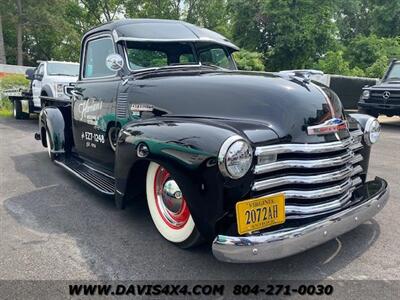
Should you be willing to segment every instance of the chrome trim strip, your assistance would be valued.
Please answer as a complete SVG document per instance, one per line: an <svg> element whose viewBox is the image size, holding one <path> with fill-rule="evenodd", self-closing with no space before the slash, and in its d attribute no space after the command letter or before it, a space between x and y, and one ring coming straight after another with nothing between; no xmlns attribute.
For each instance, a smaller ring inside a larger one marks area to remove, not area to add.
<svg viewBox="0 0 400 300"><path fill-rule="evenodd" d="M366 199L357 205L349 207L332 215L309 224L294 228L290 228L268 232L262 234L245 236L232 236L218 235L214 240L212 247L213 254L218 260L236 263L243 263L267 261L273 260L293 255L324 243L332 239L353 229L373 217L384 207L388 200L390 192L386 182L381 179L375 179L375 181L382 181L383 186L381 191L372 197Z"/></svg>
<svg viewBox="0 0 400 300"><path fill-rule="evenodd" d="M363 168L359 165L358 165L354 167L351 173L351 177L352 177L362 172L363 170Z"/></svg>
<svg viewBox="0 0 400 300"><path fill-rule="evenodd" d="M261 174L277 170L291 168L306 168L310 169L315 168L320 168L337 166L345 164L354 159L354 154L350 151L345 154L328 158L315 160L290 160L278 161L270 163L260 165L256 165L254 169L254 174Z"/></svg>
<svg viewBox="0 0 400 300"><path fill-rule="evenodd" d="M353 182L352 181L353 187L359 186L358 185L362 184L362 181L360 177L357 177L352 180Z"/></svg>
<svg viewBox="0 0 400 300"><path fill-rule="evenodd" d="M327 213L332 210L340 208L346 204L350 200L352 196L352 192L353 192L355 188L351 188L346 194L337 200L329 201L330 202L314 205L301 206L299 205L287 205L285 209L286 215L286 219L296 219L314 216L321 213Z"/></svg>
<svg viewBox="0 0 400 300"><path fill-rule="evenodd" d="M354 144L352 144L348 147L353 151L357 151L363 148L363 146L361 142Z"/></svg>
<svg viewBox="0 0 400 300"><path fill-rule="evenodd" d="M217 43L219 42L215 40L207 37L193 38L149 38L129 37L118 37L115 42L123 41L127 41L146 42L194 42L207 41L211 41Z"/></svg>
<svg viewBox="0 0 400 300"><path fill-rule="evenodd" d="M363 156L360 154L356 154L358 155L355 155L353 159L351 161L352 164L355 164L361 162L363 160Z"/></svg>
<svg viewBox="0 0 400 300"><path fill-rule="evenodd" d="M342 168L331 172L318 175L300 176L302 175L292 176L282 176L264 180L255 181L252 189L257 191L272 188L283 185L292 184L314 184L342 180L349 177L354 171L353 166L346 166Z"/></svg>
<svg viewBox="0 0 400 300"><path fill-rule="evenodd" d="M357 136L355 137L362 136L364 134L360 129L356 129L358 130L350 131L351 136Z"/></svg>
<svg viewBox="0 0 400 300"><path fill-rule="evenodd" d="M284 193L286 199L292 198L305 199L316 199L333 196L339 194L341 194L349 190L353 185L353 181L349 178L348 180L338 185L333 186L326 188L310 190L289 190L279 191L279 193ZM259 191L263 189L256 189L254 185L252 189L254 191Z"/></svg>
<svg viewBox="0 0 400 300"><path fill-rule="evenodd" d="M255 152L255 156L272 154L291 153L321 153L332 152L347 149L352 143L352 138L347 138L347 139L340 141L326 143L308 144L280 144L258 147L256 148Z"/></svg>

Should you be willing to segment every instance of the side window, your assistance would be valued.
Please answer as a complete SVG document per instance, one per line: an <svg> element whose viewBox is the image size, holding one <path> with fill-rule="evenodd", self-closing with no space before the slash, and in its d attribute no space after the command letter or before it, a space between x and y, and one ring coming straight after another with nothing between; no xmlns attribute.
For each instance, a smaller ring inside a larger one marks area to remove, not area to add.
<svg viewBox="0 0 400 300"><path fill-rule="evenodd" d="M179 63L184 63L182 64L189 63L194 63L195 61L194 55L191 53L184 53L179 56Z"/></svg>
<svg viewBox="0 0 400 300"><path fill-rule="evenodd" d="M37 72L38 75L44 75L44 66L45 65L41 64L38 69Z"/></svg>
<svg viewBox="0 0 400 300"><path fill-rule="evenodd" d="M85 61L83 75L84 78L92 78L108 76L114 75L115 73L107 68L106 63L106 59L108 55L114 53L114 47L112 39L107 37L108 38L101 38L89 41L86 45Z"/></svg>
<svg viewBox="0 0 400 300"><path fill-rule="evenodd" d="M220 48L210 48L199 53L199 58L201 62L215 65L223 68L232 69L232 65L224 49Z"/></svg>

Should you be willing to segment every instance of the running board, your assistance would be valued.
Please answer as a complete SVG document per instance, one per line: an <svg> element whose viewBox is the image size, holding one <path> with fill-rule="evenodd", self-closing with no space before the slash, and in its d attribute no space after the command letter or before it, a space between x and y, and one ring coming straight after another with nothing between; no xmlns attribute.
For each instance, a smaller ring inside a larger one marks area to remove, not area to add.
<svg viewBox="0 0 400 300"><path fill-rule="evenodd" d="M95 169L89 166L83 162L75 158L62 158L58 160L56 159L53 161L58 165L62 167L80 179L100 192L107 195L115 195L115 179L111 176Z"/></svg>

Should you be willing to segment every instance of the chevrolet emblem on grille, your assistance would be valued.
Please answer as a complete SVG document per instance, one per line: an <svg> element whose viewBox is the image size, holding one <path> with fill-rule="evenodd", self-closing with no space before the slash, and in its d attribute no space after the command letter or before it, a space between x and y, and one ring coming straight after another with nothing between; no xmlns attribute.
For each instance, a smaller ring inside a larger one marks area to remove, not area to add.
<svg viewBox="0 0 400 300"><path fill-rule="evenodd" d="M307 134L310 135L318 135L334 133L344 130L348 128L348 126L347 122L341 119L337 118L333 118L321 124L307 127Z"/></svg>

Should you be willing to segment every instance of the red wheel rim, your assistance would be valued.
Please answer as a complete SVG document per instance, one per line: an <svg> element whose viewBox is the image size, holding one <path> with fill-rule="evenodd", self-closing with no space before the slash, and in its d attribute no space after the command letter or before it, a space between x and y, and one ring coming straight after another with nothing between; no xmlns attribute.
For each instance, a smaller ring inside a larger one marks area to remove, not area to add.
<svg viewBox="0 0 400 300"><path fill-rule="evenodd" d="M178 185L172 178L169 172L163 167L159 166L156 172L154 180L154 194L157 210L160 216L166 225L175 230L183 228L189 219L190 215L189 209L186 202L185 198L180 190Z"/></svg>

